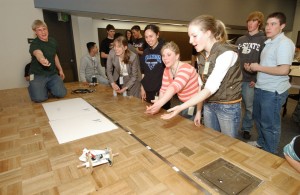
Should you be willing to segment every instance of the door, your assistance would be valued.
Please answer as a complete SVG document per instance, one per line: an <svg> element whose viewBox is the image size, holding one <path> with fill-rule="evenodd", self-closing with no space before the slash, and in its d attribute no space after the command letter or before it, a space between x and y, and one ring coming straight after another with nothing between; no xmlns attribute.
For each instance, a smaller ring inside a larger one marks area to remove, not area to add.
<svg viewBox="0 0 300 195"><path fill-rule="evenodd" d="M44 10L43 11L44 20L48 27L49 32L49 36L55 38L58 44L58 56L65 75L65 79L64 82L71 82L78 81L77 62L76 64L75 50L73 36L71 19L70 15L68 18L70 19L66 22L60 21L58 19L58 14L55 12Z"/></svg>

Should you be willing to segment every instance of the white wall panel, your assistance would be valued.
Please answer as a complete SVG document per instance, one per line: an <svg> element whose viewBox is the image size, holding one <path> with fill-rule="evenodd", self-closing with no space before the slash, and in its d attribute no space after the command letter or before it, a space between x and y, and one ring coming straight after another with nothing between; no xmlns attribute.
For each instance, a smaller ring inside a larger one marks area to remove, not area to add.
<svg viewBox="0 0 300 195"><path fill-rule="evenodd" d="M16 88L23 87L28 85L24 78L24 69L26 64L30 62L29 45L27 42L27 38L33 38L33 31L31 30L31 26L32 22L36 19L43 19L42 10L34 8L33 0L0 0L0 24L1 28L0 33L0 57L1 61L0 66L0 89Z"/></svg>

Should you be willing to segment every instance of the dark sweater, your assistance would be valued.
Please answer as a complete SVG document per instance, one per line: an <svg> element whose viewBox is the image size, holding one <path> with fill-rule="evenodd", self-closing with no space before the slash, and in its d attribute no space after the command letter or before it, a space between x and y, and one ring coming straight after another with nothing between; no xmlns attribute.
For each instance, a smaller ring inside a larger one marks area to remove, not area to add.
<svg viewBox="0 0 300 195"><path fill-rule="evenodd" d="M163 45L163 42L159 42L159 44L153 49L152 49L148 47L144 50L143 54L141 57L141 73L145 75L141 82L146 92L147 91L159 91L162 82L162 78L165 66L162 60L161 53L161 49Z"/></svg>
<svg viewBox="0 0 300 195"><path fill-rule="evenodd" d="M256 34L252 36L248 33L247 34L240 37L238 39L235 44L237 45L240 60L240 64L243 75L243 82L248 82L252 81L256 82L256 73L250 73L244 69L244 63L259 63L260 61L260 54L264 46L264 42L266 41L266 37L262 31L261 31Z"/></svg>
<svg viewBox="0 0 300 195"><path fill-rule="evenodd" d="M29 74L33 74L41 76L50 76L58 73L56 68L55 61L55 57L57 53L57 44L56 40L50 37L49 37L47 42L43 41L38 38L35 38L31 44L30 47L29 51L32 57L32 60L29 72ZM44 56L51 64L49 67L41 65L33 53L36 50L40 50L42 51Z"/></svg>

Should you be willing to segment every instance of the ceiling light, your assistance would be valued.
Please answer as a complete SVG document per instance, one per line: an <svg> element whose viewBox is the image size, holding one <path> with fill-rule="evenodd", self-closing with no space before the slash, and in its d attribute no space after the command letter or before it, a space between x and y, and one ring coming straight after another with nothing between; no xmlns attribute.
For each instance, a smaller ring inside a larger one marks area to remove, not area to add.
<svg viewBox="0 0 300 195"><path fill-rule="evenodd" d="M105 18L104 18L101 19L104 20L110 21L125 22L140 23L154 24L163 25L179 26L185 27L188 25L184 24L170 23L155 22L143 21L128 20L122 19Z"/></svg>

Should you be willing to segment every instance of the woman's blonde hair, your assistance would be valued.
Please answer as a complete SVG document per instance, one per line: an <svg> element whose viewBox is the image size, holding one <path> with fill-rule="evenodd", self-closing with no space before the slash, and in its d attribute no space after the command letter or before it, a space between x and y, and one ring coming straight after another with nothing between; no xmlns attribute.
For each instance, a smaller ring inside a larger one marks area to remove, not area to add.
<svg viewBox="0 0 300 195"><path fill-rule="evenodd" d="M228 38L227 31L226 33L226 28L223 22L219 20L216 20L213 16L207 15L200 15L192 20L189 24L188 26L194 25L192 26L197 26L203 31L211 31L211 32L216 40L222 43L223 43L227 42Z"/></svg>
<svg viewBox="0 0 300 195"><path fill-rule="evenodd" d="M165 43L162 48L161 50L161 54L165 49L168 49L172 51L177 55L177 54L180 55L180 50L178 46L175 42L171 41L166 43Z"/></svg>
<svg viewBox="0 0 300 195"><path fill-rule="evenodd" d="M42 26L47 28L47 27L46 23L40 20L35 20L32 24L32 30L34 30L35 32L36 28L37 28Z"/></svg>

